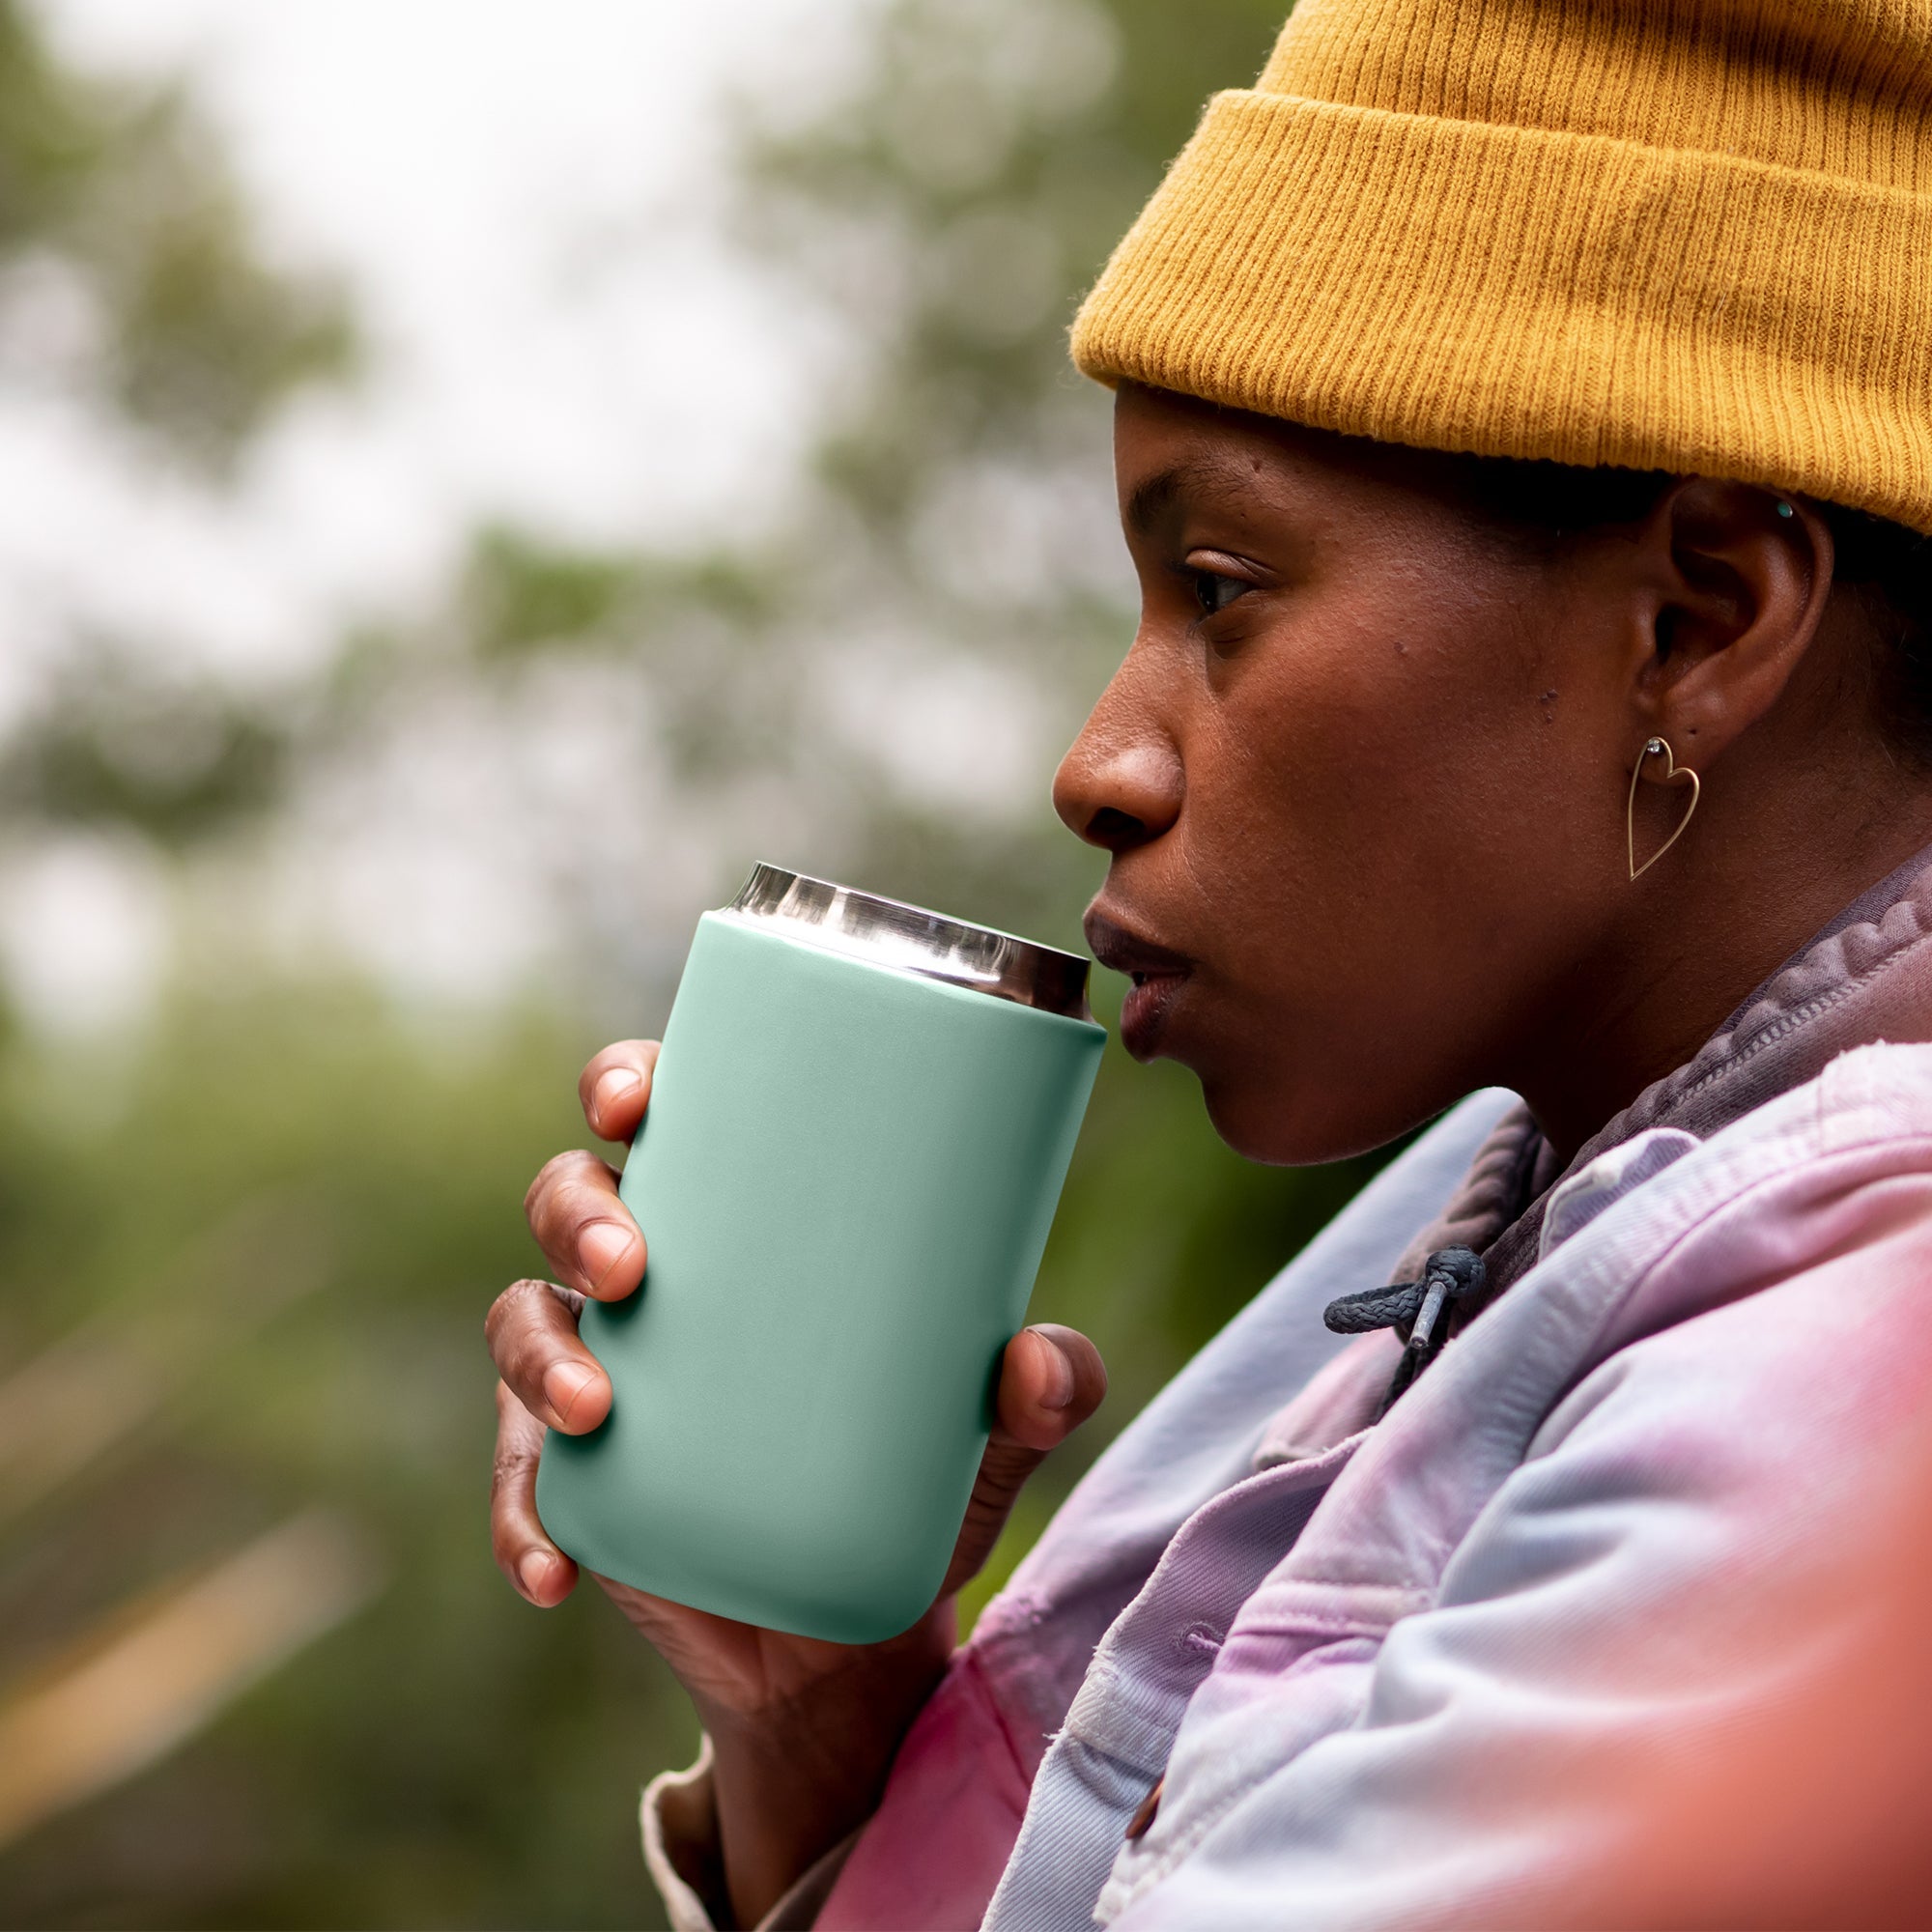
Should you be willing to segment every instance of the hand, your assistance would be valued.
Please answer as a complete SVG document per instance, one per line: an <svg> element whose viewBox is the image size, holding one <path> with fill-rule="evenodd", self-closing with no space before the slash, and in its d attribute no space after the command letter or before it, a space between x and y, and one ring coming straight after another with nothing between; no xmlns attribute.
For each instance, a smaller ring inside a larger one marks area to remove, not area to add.
<svg viewBox="0 0 1932 1932"><path fill-rule="evenodd" d="M1011 1339L1003 1355L993 1428L947 1574L934 1605L913 1629L880 1645L848 1646L777 1633L681 1605L606 1578L597 1579L685 1685L713 1739L721 1825L732 1903L743 1922L753 1922L802 1868L868 1812L899 1739L944 1669L955 1637L953 1596L983 1565L1027 1477L1101 1402L1107 1379L1096 1349L1080 1333L1056 1324L1037 1324ZM531 1604L552 1607L575 1588L578 1566L545 1535L534 1506L535 1474L547 1428L582 1435L604 1421L612 1396L608 1378L577 1334L583 1297L616 1302L636 1292L645 1273L646 1241L618 1197L616 1171L580 1151L556 1156L540 1171L525 1201L530 1228L563 1286L525 1279L504 1292L491 1307L485 1330L497 1371L498 1435L492 1493L493 1547L498 1566ZM627 1041L606 1048L586 1065L578 1086L586 1120L600 1138L629 1143L645 1112L659 1045Z"/></svg>

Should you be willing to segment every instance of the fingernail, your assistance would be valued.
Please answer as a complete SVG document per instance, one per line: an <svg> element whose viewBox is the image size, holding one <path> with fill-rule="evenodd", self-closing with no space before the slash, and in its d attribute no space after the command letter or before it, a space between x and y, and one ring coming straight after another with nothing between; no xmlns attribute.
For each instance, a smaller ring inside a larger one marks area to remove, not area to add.
<svg viewBox="0 0 1932 1932"><path fill-rule="evenodd" d="M578 1248L580 1266L594 1289L600 1286L615 1266L632 1249L637 1236L629 1230L611 1221L598 1221L590 1224L580 1233Z"/></svg>
<svg viewBox="0 0 1932 1932"><path fill-rule="evenodd" d="M593 1102L600 1116L624 1096L641 1085L641 1076L630 1068L617 1067L609 1070L597 1080L593 1090Z"/></svg>
<svg viewBox="0 0 1932 1932"><path fill-rule="evenodd" d="M525 1593L534 1600L540 1598L542 1586L552 1567L552 1560L548 1553L540 1549L531 1549L519 1562L518 1575Z"/></svg>
<svg viewBox="0 0 1932 1932"><path fill-rule="evenodd" d="M545 1371L543 1385L546 1398L553 1410L560 1420L567 1421L573 1406L585 1388L596 1378L595 1372L582 1363L557 1362Z"/></svg>
<svg viewBox="0 0 1932 1932"><path fill-rule="evenodd" d="M1070 1404L1075 1394L1075 1378L1072 1365L1068 1357L1051 1339L1037 1329L1033 1331L1048 1348L1052 1365L1047 1388L1041 1397L1042 1406L1051 1411L1063 1409Z"/></svg>

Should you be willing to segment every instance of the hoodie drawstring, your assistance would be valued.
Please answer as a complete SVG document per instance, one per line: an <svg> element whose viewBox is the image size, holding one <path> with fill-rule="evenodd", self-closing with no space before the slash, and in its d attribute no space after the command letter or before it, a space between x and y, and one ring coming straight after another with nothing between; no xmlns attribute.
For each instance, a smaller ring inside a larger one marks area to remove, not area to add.
<svg viewBox="0 0 1932 1932"><path fill-rule="evenodd" d="M1323 1313L1324 1325L1335 1333L1357 1334L1393 1326L1404 1339L1404 1354L1375 1417L1378 1422L1426 1367L1438 1355L1449 1337L1449 1306L1479 1290L1485 1279L1485 1264L1478 1255L1466 1247L1450 1247L1429 1254L1421 1280L1342 1296L1329 1303Z"/></svg>

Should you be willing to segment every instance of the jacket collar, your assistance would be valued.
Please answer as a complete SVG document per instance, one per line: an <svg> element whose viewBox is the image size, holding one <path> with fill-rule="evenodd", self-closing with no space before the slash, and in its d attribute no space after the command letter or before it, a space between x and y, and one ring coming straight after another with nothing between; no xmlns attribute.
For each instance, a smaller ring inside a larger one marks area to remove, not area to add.
<svg viewBox="0 0 1932 1932"><path fill-rule="evenodd" d="M1861 895L1748 995L1690 1061L1648 1088L1562 1165L1524 1106L1514 1108L1497 1122L1443 1212L1404 1254L1399 1278L1411 1278L1434 1248L1463 1244L1483 1254L1488 1269L1486 1303L1536 1262L1546 1212L1556 1187L1605 1154L1653 1128L1670 1128L1704 1139L1776 1096L1810 1080L1842 1052L1872 1041L1932 1041L1932 849L1927 847Z"/></svg>

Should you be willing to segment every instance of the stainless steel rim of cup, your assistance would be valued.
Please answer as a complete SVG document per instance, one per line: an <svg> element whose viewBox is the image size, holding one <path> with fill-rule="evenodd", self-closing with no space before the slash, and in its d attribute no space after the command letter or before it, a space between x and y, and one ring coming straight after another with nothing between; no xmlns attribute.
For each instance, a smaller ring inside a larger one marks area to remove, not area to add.
<svg viewBox="0 0 1932 1932"><path fill-rule="evenodd" d="M773 927L802 942L1065 1016L1087 1020L1090 961L1085 957L829 881L761 863L724 913Z"/></svg>

